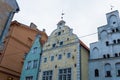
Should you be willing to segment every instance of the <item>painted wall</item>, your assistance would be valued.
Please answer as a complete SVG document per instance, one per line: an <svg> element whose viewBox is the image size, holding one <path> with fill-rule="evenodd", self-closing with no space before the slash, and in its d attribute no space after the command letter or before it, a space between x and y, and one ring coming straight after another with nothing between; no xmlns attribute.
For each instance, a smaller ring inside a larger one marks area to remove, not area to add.
<svg viewBox="0 0 120 80"><path fill-rule="evenodd" d="M118 60L118 57L120 57L120 22L119 13L117 10L106 14L107 21L107 25L102 26L98 28L98 40L100 41L93 43L91 43L90 46L90 53L89 68L89 80L118 80L120 77L118 76L116 76L117 70L115 69L115 65L116 63L120 63L120 60ZM108 64L111 66L111 77L106 77L105 65ZM98 69L99 70L99 74L101 74L97 77L95 77L95 69ZM119 67L120 69L120 66Z"/></svg>
<svg viewBox="0 0 120 80"><path fill-rule="evenodd" d="M7 77L2 77L2 75L0 75L0 79L4 80L5 79L8 77L11 77L15 79L17 78L17 80L19 80L23 64L23 62L24 54L28 52L34 40L36 35L39 31L31 28L16 21L14 21L14 23L13 21L9 30L9 33L5 39L4 43L5 43L4 49L1 51L0 60L0 74L5 74L3 75Z"/></svg>
<svg viewBox="0 0 120 80"><path fill-rule="evenodd" d="M81 48L81 78L82 76L81 80L88 80L88 73L89 69L88 71L89 65L88 66L89 55L89 51L85 48L83 46L79 47Z"/></svg>
<svg viewBox="0 0 120 80"><path fill-rule="evenodd" d="M54 30L49 37L47 41L43 47L43 50L41 63L39 75L39 80L42 80L44 70L45 71L47 71L52 70L53 72L52 80L58 80L59 70L60 69L72 68L71 69L71 80L80 80L81 75L80 77L81 72L80 70L81 66L80 61L81 61L80 54L81 54L80 49L81 49L83 48L80 48L80 43L78 37L72 32L73 30L67 26L66 26L64 21L62 19L57 25L57 29ZM58 59L59 55L62 55L62 59L60 60ZM51 60L51 56L54 56L54 60L52 62ZM71 55L68 59L67 54L70 53L71 53ZM83 75L85 76L86 78L87 73ZM47 59L46 63L45 61L44 63L46 57ZM85 53L84 50L81 51ZM84 61L82 61L83 63L84 65ZM89 59L84 60L86 61ZM84 55L83 53L82 57ZM84 57L88 58L86 56ZM85 70L84 68L83 72ZM61 43L62 41L62 45ZM86 52L85 56L86 54L87 54Z"/></svg>
<svg viewBox="0 0 120 80"><path fill-rule="evenodd" d="M39 66L40 66L41 54L40 56L41 52L41 48L42 49L40 41L40 36L37 36L29 52L27 53L25 58L23 67L20 80L24 80L27 78L25 77L32 76L33 76L33 80L38 80L37 77L38 79ZM35 68L33 67L34 63L34 60L37 60L37 67ZM31 60L30 69L27 69L28 64L29 60L30 62Z"/></svg>
<svg viewBox="0 0 120 80"><path fill-rule="evenodd" d="M7 0L0 0L0 45L2 41L3 42L4 39L8 32L8 30L10 26L12 19L14 15L14 13L18 12L19 10L18 4L17 4L16 0L11 0L13 1Z"/></svg>

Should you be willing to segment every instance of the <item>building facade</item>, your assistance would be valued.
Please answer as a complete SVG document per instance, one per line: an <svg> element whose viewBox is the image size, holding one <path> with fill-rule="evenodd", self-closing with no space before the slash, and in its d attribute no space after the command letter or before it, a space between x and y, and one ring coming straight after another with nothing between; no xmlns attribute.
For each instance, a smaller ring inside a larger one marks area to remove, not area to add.
<svg viewBox="0 0 120 80"><path fill-rule="evenodd" d="M46 41L47 40L47 36L43 36L42 34L42 37L39 33L39 35L37 35L35 40L29 52L26 54L23 67L21 75L20 80L38 80L39 68L41 61L40 63L41 59L41 56L42 52L41 54L42 50L42 46L40 41L41 39L39 38L44 37L46 37Z"/></svg>
<svg viewBox="0 0 120 80"><path fill-rule="evenodd" d="M78 37L74 34L72 29L65 25L65 21L61 20L57 25L57 29L54 30L48 38L48 39L44 46L43 47L42 58L39 73L39 79L37 80L88 80L88 62L89 50L85 44L80 41Z"/></svg>
<svg viewBox="0 0 120 80"><path fill-rule="evenodd" d="M106 14L107 20L107 25L102 26L98 28L98 42L91 43L90 46L90 52L89 69L89 80L120 80L120 19L118 11L117 10Z"/></svg>
<svg viewBox="0 0 120 80"><path fill-rule="evenodd" d="M1 43L5 40L4 39L8 32L12 19L15 13L17 13L19 11L19 7L16 1L17 0L0 0L0 40L1 48L3 44Z"/></svg>
<svg viewBox="0 0 120 80"><path fill-rule="evenodd" d="M4 47L2 51L0 51L0 80L18 80L20 79L21 69L22 71L23 61L24 61L23 58L24 54L28 52L32 45L36 35L39 31L40 30L36 29L35 28L33 25L33 23L31 26L27 26L16 21L13 21L10 26L10 28L8 34L5 39L4 42L5 46L4 44ZM45 38L41 39L44 40L44 39Z"/></svg>

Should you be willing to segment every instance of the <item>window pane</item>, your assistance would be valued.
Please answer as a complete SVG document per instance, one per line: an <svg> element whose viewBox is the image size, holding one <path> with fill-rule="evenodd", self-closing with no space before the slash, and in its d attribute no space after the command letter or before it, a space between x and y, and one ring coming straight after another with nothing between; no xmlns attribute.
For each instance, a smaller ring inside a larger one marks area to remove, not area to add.
<svg viewBox="0 0 120 80"><path fill-rule="evenodd" d="M71 80L71 68L67 68L65 69L59 69L59 80Z"/></svg>
<svg viewBox="0 0 120 80"><path fill-rule="evenodd" d="M71 68L68 68L68 73L71 73Z"/></svg>
<svg viewBox="0 0 120 80"><path fill-rule="evenodd" d="M70 58L71 57L71 53L67 53L67 58Z"/></svg>
<svg viewBox="0 0 120 80"><path fill-rule="evenodd" d="M51 61L55 60L54 59L54 56L51 56Z"/></svg>
<svg viewBox="0 0 120 80"><path fill-rule="evenodd" d="M59 53L58 60L62 59L62 55L60 54Z"/></svg>
<svg viewBox="0 0 120 80"><path fill-rule="evenodd" d="M42 80L52 80L52 72L53 74L52 70L48 70L50 71L44 71L43 73Z"/></svg>
<svg viewBox="0 0 120 80"><path fill-rule="evenodd" d="M47 58L44 58L44 62L47 62Z"/></svg>

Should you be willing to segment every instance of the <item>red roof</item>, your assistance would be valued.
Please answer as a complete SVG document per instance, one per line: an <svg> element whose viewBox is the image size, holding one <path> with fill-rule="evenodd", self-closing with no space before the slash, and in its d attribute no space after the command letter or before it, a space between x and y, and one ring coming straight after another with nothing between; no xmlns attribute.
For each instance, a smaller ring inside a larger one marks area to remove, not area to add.
<svg viewBox="0 0 120 80"><path fill-rule="evenodd" d="M81 47L82 46L89 51L91 50L80 40L79 39L80 43Z"/></svg>

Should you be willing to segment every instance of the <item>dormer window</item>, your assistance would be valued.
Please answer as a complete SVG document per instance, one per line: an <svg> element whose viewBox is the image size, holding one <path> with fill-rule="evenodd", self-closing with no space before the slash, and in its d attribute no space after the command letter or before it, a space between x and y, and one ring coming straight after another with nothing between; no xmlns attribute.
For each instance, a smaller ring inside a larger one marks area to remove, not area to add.
<svg viewBox="0 0 120 80"><path fill-rule="evenodd" d="M62 23L58 24L61 25L62 25Z"/></svg>
<svg viewBox="0 0 120 80"><path fill-rule="evenodd" d="M58 22L57 26L58 26L59 29L61 29L59 28L65 26L65 21L61 20L62 21Z"/></svg>

